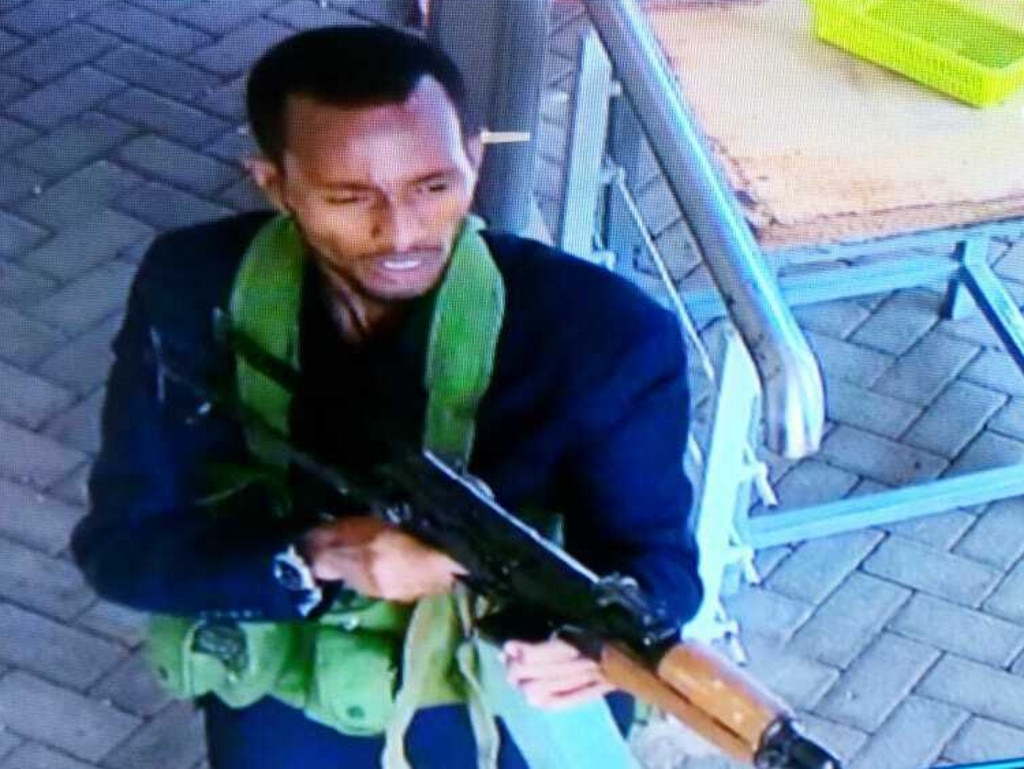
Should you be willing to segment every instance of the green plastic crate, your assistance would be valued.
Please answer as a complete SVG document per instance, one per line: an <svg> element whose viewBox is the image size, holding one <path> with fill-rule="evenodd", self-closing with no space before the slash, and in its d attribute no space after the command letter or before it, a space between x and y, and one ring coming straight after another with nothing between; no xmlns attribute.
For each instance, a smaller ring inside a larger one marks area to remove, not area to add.
<svg viewBox="0 0 1024 769"><path fill-rule="evenodd" d="M1024 31L984 13L980 6L961 0L809 0L814 9L816 30L819 38L975 106L986 106L1000 102L1024 83Z"/></svg>

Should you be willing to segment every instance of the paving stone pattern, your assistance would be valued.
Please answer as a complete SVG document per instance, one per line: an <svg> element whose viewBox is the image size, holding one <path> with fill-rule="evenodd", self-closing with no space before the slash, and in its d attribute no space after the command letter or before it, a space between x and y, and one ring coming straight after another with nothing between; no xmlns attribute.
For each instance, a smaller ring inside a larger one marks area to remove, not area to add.
<svg viewBox="0 0 1024 769"><path fill-rule="evenodd" d="M149 676L141 652L143 616L95 598L69 559L68 534L85 509L84 480L96 449L109 350L140 255L157 232L259 205L238 161L252 149L241 106L245 69L258 52L293 30L352 19L338 0L216 0L0 0L0 439L0 769L202 769L201 721L189 705L171 702ZM727 605L741 624L752 671L796 706L809 731L857 769L899 769L1024 754L1024 505L1009 501L765 551L756 558L765 580L728 597ZM829 432L818 456L795 464L767 456L783 507L789 509L1024 459L1024 379L980 317L941 320L939 294L920 289L799 308L795 313L821 360L829 392ZM572 4L557 4L552 16L536 198L550 227L558 221L569 103L582 20ZM707 286L707 276L648 150L631 182L674 279L684 286ZM680 755L693 745L672 725L655 724L636 739L641 759L651 769L710 769L735 765L720 758ZM992 250L995 267L1014 297L1024 297L1024 243L1007 237ZM643 286L654 286L652 264L623 264ZM397 2L358 2L365 13L400 13Z"/></svg>

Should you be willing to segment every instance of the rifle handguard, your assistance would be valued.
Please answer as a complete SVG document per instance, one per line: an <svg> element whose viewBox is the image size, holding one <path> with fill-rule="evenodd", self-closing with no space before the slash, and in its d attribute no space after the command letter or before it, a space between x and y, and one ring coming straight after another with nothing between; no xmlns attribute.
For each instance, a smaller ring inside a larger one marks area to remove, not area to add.
<svg viewBox="0 0 1024 769"><path fill-rule="evenodd" d="M654 674L629 655L607 643L601 653L601 668L610 682L674 716L728 755L761 769L840 769L839 762L819 746L800 735L793 726L791 710L732 663L709 648L693 642L673 646L662 658Z"/></svg>
<svg viewBox="0 0 1024 769"><path fill-rule="evenodd" d="M780 718L789 718L792 714L783 702L770 693L723 656L700 644L691 642L675 646L662 657L657 669L658 677L685 698L734 733L754 750L760 744L761 736Z"/></svg>

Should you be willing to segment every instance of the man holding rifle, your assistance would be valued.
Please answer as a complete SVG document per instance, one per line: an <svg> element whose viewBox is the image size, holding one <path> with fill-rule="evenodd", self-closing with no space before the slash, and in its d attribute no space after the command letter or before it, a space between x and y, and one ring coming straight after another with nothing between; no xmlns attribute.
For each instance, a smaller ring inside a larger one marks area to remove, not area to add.
<svg viewBox="0 0 1024 769"><path fill-rule="evenodd" d="M74 556L100 595L155 614L150 646L158 674L180 695L201 698L213 769L281 769L402 765L402 744L413 767L475 767L485 754L503 768L525 765L504 724L480 713L472 653L464 640L479 600L462 588L465 565L354 504L347 505L292 468L264 439L216 413L205 415L193 392L162 370L163 360L183 361L196 380L225 383L241 404L294 443L358 478L369 479L396 444L422 446L484 481L500 504L525 516L596 573L629 575L680 623L694 614L702 596L687 521L692 492L682 472L688 408L684 351L673 317L619 278L533 241L485 230L469 213L482 151L481 130L468 110L460 75L445 55L414 37L384 29L326 28L297 35L273 48L254 67L246 93L251 124L262 153L250 170L278 214L249 214L163 235L143 260L116 345L103 419L103 446L90 482L92 509L74 533ZM537 707L562 708L606 696L622 729L631 717L631 700L612 689L597 663L563 640L518 639L514 632L501 649L508 677ZM219 343L211 317L225 310L235 333L297 374L294 390L284 388L239 351Z"/></svg>

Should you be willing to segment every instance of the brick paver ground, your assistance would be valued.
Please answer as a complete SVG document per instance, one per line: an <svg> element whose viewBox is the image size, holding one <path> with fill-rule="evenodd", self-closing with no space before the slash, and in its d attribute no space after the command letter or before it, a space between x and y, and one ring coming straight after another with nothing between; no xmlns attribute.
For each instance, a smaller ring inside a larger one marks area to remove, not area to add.
<svg viewBox="0 0 1024 769"><path fill-rule="evenodd" d="M203 764L199 719L189 706L169 702L149 677L139 653L141 616L95 599L66 553L69 532L85 509L84 479L98 443L98 413L112 339L139 256L155 232L259 205L237 161L251 150L240 101L246 66L261 50L295 29L350 20L343 3L307 0L0 0L0 442L0 769L193 769ZM795 706L810 730L858 769L900 769L1024 754L1024 503L1010 501L759 553L763 583L742 589L727 602L742 625L752 670ZM820 455L800 463L771 461L772 475L785 508L1024 459L1024 380L980 319L939 320L940 295L923 289L801 308L796 313L823 365L830 395L828 432ZM550 225L556 221L566 113L581 20L566 6L553 15L537 199ZM634 183L646 217L682 285L700 285L706 280L652 163ZM656 723L637 742L647 767L727 766L721 759L681 759L679 731ZM1024 297L1024 245L1011 239L996 245L996 269L1019 300ZM403 2L358 2L361 11L396 19Z"/></svg>

